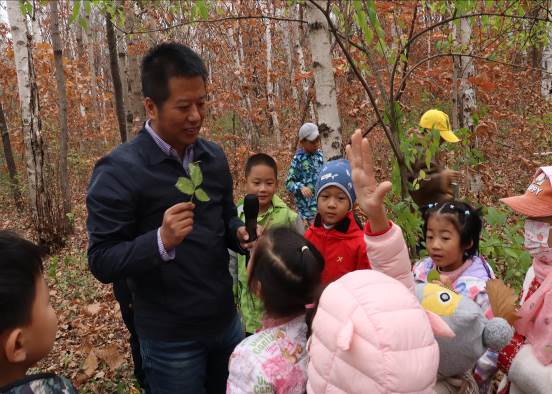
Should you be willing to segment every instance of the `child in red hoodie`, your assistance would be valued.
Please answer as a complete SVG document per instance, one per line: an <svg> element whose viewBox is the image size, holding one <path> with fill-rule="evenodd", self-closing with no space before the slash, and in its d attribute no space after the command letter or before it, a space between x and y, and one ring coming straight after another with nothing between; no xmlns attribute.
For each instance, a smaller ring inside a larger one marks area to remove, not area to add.
<svg viewBox="0 0 552 394"><path fill-rule="evenodd" d="M363 232L352 211L353 206L356 198L352 182L350 163L346 160L342 159L328 162L322 169L316 185L316 196L318 212L314 221L305 233L305 238L311 242L323 256L325 264L321 279L323 285L327 285L349 272L360 269L369 269L370 265L367 255Z"/></svg>

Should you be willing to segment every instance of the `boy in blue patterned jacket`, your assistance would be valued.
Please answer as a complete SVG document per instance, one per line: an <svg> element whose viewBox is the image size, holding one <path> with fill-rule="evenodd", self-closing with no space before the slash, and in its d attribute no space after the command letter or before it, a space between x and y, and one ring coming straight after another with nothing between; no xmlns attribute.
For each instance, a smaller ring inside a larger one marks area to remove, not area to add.
<svg viewBox="0 0 552 394"><path fill-rule="evenodd" d="M304 123L299 130L299 139L301 147L297 152L293 158L285 185L287 190L293 194L295 198L297 210L302 219L310 224L313 221L317 211L317 203L314 194L314 188L323 164L323 157L322 152L319 148L320 142L318 127L312 123Z"/></svg>
<svg viewBox="0 0 552 394"><path fill-rule="evenodd" d="M11 232L3 230L0 233L0 394L76 394L75 390L69 380L51 373L27 375L27 371L48 354L54 344L57 328L57 320L56 315L49 301L49 291L43 275L42 259L40 249L32 243Z"/></svg>

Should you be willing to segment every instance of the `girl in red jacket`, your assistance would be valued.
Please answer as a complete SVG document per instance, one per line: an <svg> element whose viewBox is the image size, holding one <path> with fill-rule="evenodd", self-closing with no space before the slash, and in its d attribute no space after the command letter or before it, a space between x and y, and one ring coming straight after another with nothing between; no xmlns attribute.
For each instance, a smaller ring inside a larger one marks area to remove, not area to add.
<svg viewBox="0 0 552 394"><path fill-rule="evenodd" d="M321 279L323 286L354 270L371 268L367 256L363 231L353 215L352 209L356 198L351 177L351 167L347 160L340 159L328 162L322 169L316 185L316 194L318 213L313 223L305 233L305 238L315 246L324 258L325 264Z"/></svg>

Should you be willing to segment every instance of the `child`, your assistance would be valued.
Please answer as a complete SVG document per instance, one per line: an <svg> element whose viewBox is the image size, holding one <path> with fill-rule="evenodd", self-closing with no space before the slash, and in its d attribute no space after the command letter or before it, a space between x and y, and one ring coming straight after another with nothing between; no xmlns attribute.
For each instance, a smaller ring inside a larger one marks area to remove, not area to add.
<svg viewBox="0 0 552 394"><path fill-rule="evenodd" d="M275 393L298 394L305 392L308 356L306 351L307 341L306 306L313 303L318 297L320 285L320 274L323 268L323 260L315 248L298 233L286 228L276 228L270 230L260 238L247 267L249 276L248 286L251 292L256 294L263 302L266 314L262 330L242 341L235 349L230 359L227 393Z"/></svg>
<svg viewBox="0 0 552 394"><path fill-rule="evenodd" d="M426 173L426 179L422 180L419 185L419 189L410 191L413 200L420 207L433 202L443 202L453 198L452 183L458 180L460 174L456 171L445 168L440 164L439 155L434 156L428 169L426 162L425 151L420 152L421 156L413 165L409 177L411 184L419 175L421 169ZM460 141L451 128L449 118L447 114L434 108L425 112L420 119L419 125L426 133L434 129L439 131L441 144L444 141L451 143L456 143Z"/></svg>
<svg viewBox="0 0 552 394"><path fill-rule="evenodd" d="M457 201L431 204L423 208L423 231L429 256L416 264L413 269L414 278L418 282L426 282L431 281L429 272L436 271L442 283L446 284L458 293L470 298L480 306L486 318L491 319L493 315L486 289L486 281L496 278L491 267L478 253L479 241L482 225L480 211L472 208L469 204ZM477 363L474 376L480 388L484 388L496 371L496 352L487 351Z"/></svg>
<svg viewBox="0 0 552 394"><path fill-rule="evenodd" d="M318 207L318 213L314 222L305 233L305 237L317 248L324 258L325 266L322 275L322 283L325 285L354 270L371 268L367 256L363 233L353 214L352 209L356 198L351 177L351 169L348 160L329 161L323 168L316 185L316 199Z"/></svg>
<svg viewBox="0 0 552 394"><path fill-rule="evenodd" d="M374 263L374 270L355 271L344 276L328 286L322 295L312 327L313 332L309 352L310 357L307 393L348 393L352 394L415 393L431 393L435 383L439 361L439 349L432 332L449 337L453 334L439 317L426 314L414 296L414 283L410 268L408 253L400 228L387 220L383 203L385 195L391 188L390 182L376 184L368 142L358 130L352 137L352 146L346 146L352 167L352 177L360 206L369 218L365 228L367 248ZM378 269L389 276L374 271Z"/></svg>
<svg viewBox="0 0 552 394"><path fill-rule="evenodd" d="M26 371L47 355L53 346L57 328L57 319L49 300L48 288L43 277L41 254L37 246L8 231L0 231L0 393L17 394L15 393L68 394L75 393L73 386L65 378L49 373L26 375Z"/></svg>
<svg viewBox="0 0 552 394"><path fill-rule="evenodd" d="M314 188L318 175L323 164L323 155L319 148L320 140L318 128L314 123L304 123L299 130L299 139L301 147L293 158L285 185L287 190L294 195L298 212L303 220L310 224L313 220L316 214L316 200L314 197Z"/></svg>
<svg viewBox="0 0 552 394"><path fill-rule="evenodd" d="M550 349L552 330L549 324L552 319L552 233L552 166L539 168L525 194L500 200L518 213L527 216L525 224L525 248L533 258L533 263L526 275L520 300L521 308L518 313L520 319L515 323L516 333L512 341L499 355L499 368L508 375L501 383L500 393L520 394L524 393L531 394L549 393L552 386L552 353Z"/></svg>
<svg viewBox="0 0 552 394"><path fill-rule="evenodd" d="M248 158L245 168L246 188L246 194L257 194L259 201L259 213L257 219L258 224L265 228L276 226L282 226L292 228L303 234L304 228L302 221L296 213L292 210L275 194L277 189L277 164L271 156L263 153L258 153ZM231 271L237 280L237 284L234 289L246 334L253 334L260 328L263 311L262 305L259 299L249 292L247 284L248 278L246 267L246 256L231 253ZM242 200L237 207L240 219L245 220Z"/></svg>

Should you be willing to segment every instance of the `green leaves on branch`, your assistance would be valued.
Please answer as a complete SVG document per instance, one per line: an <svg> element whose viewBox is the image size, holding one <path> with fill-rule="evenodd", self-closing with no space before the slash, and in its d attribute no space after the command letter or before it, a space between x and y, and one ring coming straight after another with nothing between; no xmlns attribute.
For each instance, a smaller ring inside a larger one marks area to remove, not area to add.
<svg viewBox="0 0 552 394"><path fill-rule="evenodd" d="M203 181L203 175L200 168L199 163L190 163L189 166L189 171L188 171L190 178L184 177L179 177L175 185L178 190L185 194L190 196L190 200L192 203L195 197L198 201L205 202L210 201L210 199L206 192L200 187Z"/></svg>

